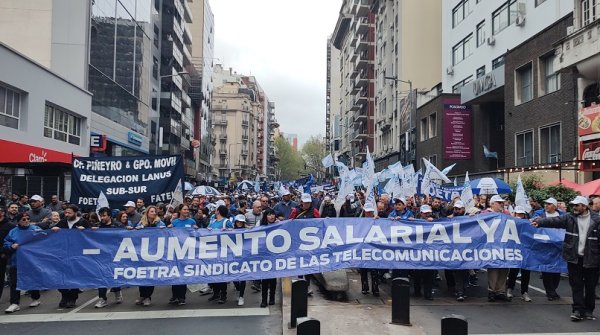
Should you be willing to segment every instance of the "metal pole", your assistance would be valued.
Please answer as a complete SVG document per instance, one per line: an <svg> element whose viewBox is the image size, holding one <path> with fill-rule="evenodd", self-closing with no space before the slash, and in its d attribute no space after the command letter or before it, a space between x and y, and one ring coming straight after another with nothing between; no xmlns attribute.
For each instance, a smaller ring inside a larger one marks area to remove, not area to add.
<svg viewBox="0 0 600 335"><path fill-rule="evenodd" d="M292 280L291 305L290 314L290 322L287 327L290 329L296 328L297 324L297 318L307 317L307 308L308 286L309 285L307 281L303 279Z"/></svg>
<svg viewBox="0 0 600 335"><path fill-rule="evenodd" d="M468 323L465 317L461 315L456 315L452 314L441 319L441 335L468 335Z"/></svg>
<svg viewBox="0 0 600 335"><path fill-rule="evenodd" d="M398 277L392 280L392 309L391 307L392 315L392 324L396 324L400 325L411 326L410 319L410 286L409 282L407 278Z"/></svg>
<svg viewBox="0 0 600 335"><path fill-rule="evenodd" d="M316 319L307 317L302 317L297 319L298 322L297 327L297 335L320 335L320 323L321 322Z"/></svg>

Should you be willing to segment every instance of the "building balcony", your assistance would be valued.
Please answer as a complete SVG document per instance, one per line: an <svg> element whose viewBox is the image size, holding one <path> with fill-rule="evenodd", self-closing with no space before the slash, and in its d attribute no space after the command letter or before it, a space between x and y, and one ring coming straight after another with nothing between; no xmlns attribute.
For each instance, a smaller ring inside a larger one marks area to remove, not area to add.
<svg viewBox="0 0 600 335"><path fill-rule="evenodd" d="M192 23L193 21L193 17L191 8L189 7L188 0L182 0L184 9L185 9L183 17L187 23ZM173 0L176 1L178 0Z"/></svg>
<svg viewBox="0 0 600 335"><path fill-rule="evenodd" d="M358 103L356 98L353 98L353 100L352 104L350 108L350 111L354 112L360 110L362 108L362 104L360 104Z"/></svg>
<svg viewBox="0 0 600 335"><path fill-rule="evenodd" d="M243 141L248 141L249 137L247 134L242 134L241 138L242 138Z"/></svg>
<svg viewBox="0 0 600 335"><path fill-rule="evenodd" d="M580 29L569 34L556 44L554 68L557 72L561 70L575 65L580 74L589 79L600 80L597 68L600 61L600 18L585 26Z"/></svg>
<svg viewBox="0 0 600 335"><path fill-rule="evenodd" d="M219 140L222 142L226 142L227 140L227 136L228 138L227 134L220 134L219 136Z"/></svg>
<svg viewBox="0 0 600 335"><path fill-rule="evenodd" d="M181 113L182 107L181 98L178 97L175 93L171 93L171 106L180 113Z"/></svg>
<svg viewBox="0 0 600 335"><path fill-rule="evenodd" d="M355 83L354 81L355 86L358 86L359 88L366 87L368 83L368 79L367 76L366 71L362 70L359 75L355 78Z"/></svg>
<svg viewBox="0 0 600 335"><path fill-rule="evenodd" d="M353 71L350 74L350 78L353 79L354 79L360 74L360 70L355 67L354 69L353 67ZM355 58L351 61L355 61L356 60L356 56ZM353 53L353 55L355 55L358 53Z"/></svg>
<svg viewBox="0 0 600 335"><path fill-rule="evenodd" d="M187 108L191 108L191 99L187 93L183 92L182 91L182 96L181 100L183 104L183 107Z"/></svg>
<svg viewBox="0 0 600 335"><path fill-rule="evenodd" d="M242 120L241 124L243 128L244 127L248 127L249 125L249 121L247 120Z"/></svg>
<svg viewBox="0 0 600 335"><path fill-rule="evenodd" d="M368 21L367 17L362 17L357 19L356 26L355 34L364 34L368 33Z"/></svg>
<svg viewBox="0 0 600 335"><path fill-rule="evenodd" d="M356 95L356 101L355 103L362 105L366 104L368 101L368 97L367 93L365 89L360 89L358 93Z"/></svg>
<svg viewBox="0 0 600 335"><path fill-rule="evenodd" d="M354 3L353 3L351 12L357 16L365 16L369 13L370 9L369 4L369 0L354 0Z"/></svg>
<svg viewBox="0 0 600 335"><path fill-rule="evenodd" d="M187 65L192 64L192 56L187 45L185 44L183 44L182 51L183 49L183 53L184 59L183 57L184 63L184 65Z"/></svg>
<svg viewBox="0 0 600 335"><path fill-rule="evenodd" d="M179 41L182 42L183 40L183 31L181 27L177 21L175 20L173 20L173 31ZM177 2L176 0L175 2Z"/></svg>
<svg viewBox="0 0 600 335"><path fill-rule="evenodd" d="M192 43L192 34L189 28L185 22L182 22L183 38L184 43L187 44L191 45Z"/></svg>
<svg viewBox="0 0 600 335"><path fill-rule="evenodd" d="M350 44L351 47L356 47L358 41L358 37L355 33L352 37Z"/></svg>
<svg viewBox="0 0 600 335"><path fill-rule="evenodd" d="M273 128L279 128L280 126L280 125L276 119L271 119L270 126Z"/></svg>
<svg viewBox="0 0 600 335"><path fill-rule="evenodd" d="M173 40L172 44L173 48L173 56L174 58L181 67L183 67L183 55L176 43Z"/></svg>
<svg viewBox="0 0 600 335"><path fill-rule="evenodd" d="M365 35L359 35L358 42L357 41L356 51L359 52L366 51L368 47L368 44L367 39Z"/></svg>
<svg viewBox="0 0 600 335"><path fill-rule="evenodd" d="M171 80L179 90L182 90L182 79L177 70L173 67L172 68L172 74L173 75L164 77L165 80Z"/></svg>
<svg viewBox="0 0 600 335"><path fill-rule="evenodd" d="M225 149L219 149L219 154L222 156L226 156L227 154L227 150Z"/></svg>
<svg viewBox="0 0 600 335"><path fill-rule="evenodd" d="M241 151L241 155L244 156L248 156L249 151L246 149L242 149Z"/></svg>
<svg viewBox="0 0 600 335"><path fill-rule="evenodd" d="M213 121L215 125L225 126L226 127L228 123L227 119L218 119Z"/></svg>
<svg viewBox="0 0 600 335"><path fill-rule="evenodd" d="M363 123L366 123L367 118L367 114L366 111L362 110L358 110L360 111L355 112L353 116L353 118L354 122L358 122L363 121Z"/></svg>
<svg viewBox="0 0 600 335"><path fill-rule="evenodd" d="M367 53L365 52L361 52L358 56L356 61L355 64L355 69L362 70L366 70L366 69L368 65Z"/></svg>

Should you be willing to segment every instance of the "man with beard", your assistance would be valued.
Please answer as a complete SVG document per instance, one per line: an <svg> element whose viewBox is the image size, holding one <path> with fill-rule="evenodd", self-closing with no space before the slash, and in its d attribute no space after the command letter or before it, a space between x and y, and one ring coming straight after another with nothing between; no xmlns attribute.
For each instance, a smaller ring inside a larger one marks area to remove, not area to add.
<svg viewBox="0 0 600 335"><path fill-rule="evenodd" d="M64 218L57 225L50 229L56 233L62 229L77 229L82 230L90 228L90 224L84 219L78 216L78 212L79 210L77 206L71 204L66 207L64 211ZM62 296L59 305L60 308L72 308L76 306L76 300L78 299L79 291L78 287L73 289L58 289Z"/></svg>
<svg viewBox="0 0 600 335"><path fill-rule="evenodd" d="M595 287L599 279L600 257L600 216L590 211L588 199L582 196L578 196L570 202L573 207L572 213L556 217L538 218L532 219L532 225L536 227L561 228L566 229L562 255L567 263L569 278L569 283L571 287L573 299L571 321L579 321L584 319L595 320L593 313L595 306Z"/></svg>

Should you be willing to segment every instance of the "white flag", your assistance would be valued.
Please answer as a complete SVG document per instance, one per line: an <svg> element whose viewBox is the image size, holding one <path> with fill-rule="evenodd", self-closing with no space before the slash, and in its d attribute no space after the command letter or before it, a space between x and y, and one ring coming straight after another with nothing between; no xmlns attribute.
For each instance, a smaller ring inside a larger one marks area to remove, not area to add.
<svg viewBox="0 0 600 335"><path fill-rule="evenodd" d="M418 183L418 176L415 172L413 164L410 164L402 168L401 182L402 181L401 185L402 189L402 196L406 197L406 198L414 196L416 192L416 188Z"/></svg>
<svg viewBox="0 0 600 335"><path fill-rule="evenodd" d="M522 185L521 175L519 175L518 178L516 188L515 203L517 206L521 206L523 207L525 211L529 213L531 211L531 207L529 203L529 200L524 188L523 183Z"/></svg>
<svg viewBox="0 0 600 335"><path fill-rule="evenodd" d="M376 185L377 179L375 176L375 165L369 150L368 145L366 149L367 150L366 155L366 160L363 166L364 175L362 183L366 187L366 191L365 195L367 198L364 203L371 202L374 208L378 208L375 200L373 188Z"/></svg>
<svg viewBox="0 0 600 335"><path fill-rule="evenodd" d="M445 168L441 171L444 175L447 175L453 168L456 164L456 163L453 164Z"/></svg>
<svg viewBox="0 0 600 335"><path fill-rule="evenodd" d="M333 155L329 154L327 156L322 159L322 164L326 169L334 165L334 161L332 156Z"/></svg>
<svg viewBox="0 0 600 335"><path fill-rule="evenodd" d="M109 204L108 200L103 192L101 191L99 196L97 199L96 213L98 214L99 210L104 207L110 207Z"/></svg>
<svg viewBox="0 0 600 335"><path fill-rule="evenodd" d="M260 185L261 187L260 178L258 174L257 175L255 181L254 187L254 191L257 193L261 192L260 191Z"/></svg>
<svg viewBox="0 0 600 335"><path fill-rule="evenodd" d="M473 208L475 204L474 203L473 195L468 175L468 171L465 176L465 179L463 189L460 197L465 207L465 211L467 212L472 208Z"/></svg>
<svg viewBox="0 0 600 335"><path fill-rule="evenodd" d="M172 198L170 203L169 206L176 208L181 204L184 202L183 195L182 183L181 178L178 182L176 187L172 194Z"/></svg>
<svg viewBox="0 0 600 335"><path fill-rule="evenodd" d="M441 185L443 181L445 183L451 183L451 180L447 178L447 176L438 169L425 158L423 158L424 166L425 164L426 169L423 175L423 179L421 185L421 194L428 195L430 194L430 187L431 183Z"/></svg>

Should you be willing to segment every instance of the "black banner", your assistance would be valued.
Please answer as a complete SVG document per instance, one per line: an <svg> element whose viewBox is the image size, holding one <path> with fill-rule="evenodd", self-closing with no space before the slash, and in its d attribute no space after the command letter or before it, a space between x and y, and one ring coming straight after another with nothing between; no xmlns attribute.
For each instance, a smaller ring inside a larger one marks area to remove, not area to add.
<svg viewBox="0 0 600 335"><path fill-rule="evenodd" d="M120 209L129 201L134 201L138 198L143 198L146 204L161 202L169 203L176 188L178 182L183 183L184 174L182 161L180 156L137 156L132 157L82 158L74 158L73 163L71 189L71 203L83 208L95 208L101 192L106 196L111 208Z"/></svg>

